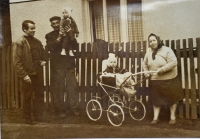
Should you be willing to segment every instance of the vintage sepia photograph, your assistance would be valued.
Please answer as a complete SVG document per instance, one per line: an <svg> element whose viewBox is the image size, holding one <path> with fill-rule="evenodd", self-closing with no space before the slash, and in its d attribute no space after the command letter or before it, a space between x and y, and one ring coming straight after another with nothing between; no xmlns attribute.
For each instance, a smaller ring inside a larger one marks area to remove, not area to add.
<svg viewBox="0 0 200 139"><path fill-rule="evenodd" d="M0 138L9 139L78 138L200 138L200 133L200 20L199 16L200 10L200 0L0 0L0 126Z"/></svg>

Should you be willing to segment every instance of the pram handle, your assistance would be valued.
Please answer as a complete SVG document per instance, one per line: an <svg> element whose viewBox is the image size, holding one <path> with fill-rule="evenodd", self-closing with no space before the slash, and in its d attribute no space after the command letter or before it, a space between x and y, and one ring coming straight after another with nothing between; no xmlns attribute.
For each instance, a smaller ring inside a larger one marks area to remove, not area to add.
<svg viewBox="0 0 200 139"><path fill-rule="evenodd" d="M157 71L143 71L141 72L140 72L132 74L132 75L145 74L152 74L150 73L154 74L152 73L157 73Z"/></svg>

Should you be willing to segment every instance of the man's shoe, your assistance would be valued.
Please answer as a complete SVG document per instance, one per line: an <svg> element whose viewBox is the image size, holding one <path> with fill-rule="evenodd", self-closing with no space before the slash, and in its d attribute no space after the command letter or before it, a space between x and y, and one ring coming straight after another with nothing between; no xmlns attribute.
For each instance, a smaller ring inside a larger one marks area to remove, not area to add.
<svg viewBox="0 0 200 139"><path fill-rule="evenodd" d="M74 116L79 116L81 114L77 111L79 110L74 109L76 110L72 110L72 112Z"/></svg>
<svg viewBox="0 0 200 139"><path fill-rule="evenodd" d="M66 114L64 113L60 113L59 116L61 118L65 118L66 116Z"/></svg>

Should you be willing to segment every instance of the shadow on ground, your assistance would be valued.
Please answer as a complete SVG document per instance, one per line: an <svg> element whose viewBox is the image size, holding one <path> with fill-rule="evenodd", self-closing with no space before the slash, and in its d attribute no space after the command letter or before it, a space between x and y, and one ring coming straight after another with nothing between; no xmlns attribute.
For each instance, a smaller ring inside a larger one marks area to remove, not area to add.
<svg viewBox="0 0 200 139"><path fill-rule="evenodd" d="M152 126L157 128L170 129L176 129L195 130L200 130L200 121L199 119L195 120L191 120L191 119L188 120L184 118L182 119L177 118L177 124L175 125L170 125L168 124L169 120L169 116L168 111L164 110L165 111L161 111L160 119L160 123L156 125L150 125L150 123L152 119L152 114L147 114L145 118L141 121L136 121L131 118L128 113L126 114L125 115L125 119L122 125L121 126L129 127L138 126ZM67 117L65 118L61 118L55 113L51 111L46 110L44 114L44 123L53 124L79 124L98 125L111 126L107 118L106 112L103 112L102 117L97 121L91 121L88 117L85 111L81 111L81 113L79 117L77 117L73 116L71 112L67 112ZM1 122L2 124L7 123L13 123L20 124L24 124L25 122L22 116L22 110L20 109L11 109L7 110L1 110Z"/></svg>

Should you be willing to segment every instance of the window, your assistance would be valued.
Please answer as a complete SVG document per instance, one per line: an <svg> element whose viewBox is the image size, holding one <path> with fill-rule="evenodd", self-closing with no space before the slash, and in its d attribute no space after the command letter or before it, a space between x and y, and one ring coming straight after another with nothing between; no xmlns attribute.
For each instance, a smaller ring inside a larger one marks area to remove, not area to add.
<svg viewBox="0 0 200 139"><path fill-rule="evenodd" d="M141 0L92 0L94 1L89 1L90 14L92 30L92 41L94 41L97 39L105 40L112 43L113 42L143 41L143 36L142 15L142 9Z"/></svg>

